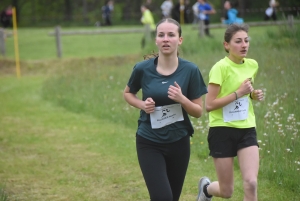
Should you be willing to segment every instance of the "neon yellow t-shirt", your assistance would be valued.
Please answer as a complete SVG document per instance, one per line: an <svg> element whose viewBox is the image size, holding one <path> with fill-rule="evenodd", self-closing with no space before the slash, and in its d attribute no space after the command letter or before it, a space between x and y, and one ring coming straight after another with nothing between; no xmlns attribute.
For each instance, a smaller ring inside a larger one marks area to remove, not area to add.
<svg viewBox="0 0 300 201"><path fill-rule="evenodd" d="M155 30L156 26L155 27L154 19L150 10L149 11L148 9L144 11L143 14L141 21L143 24L149 24L151 29L151 30Z"/></svg>
<svg viewBox="0 0 300 201"><path fill-rule="evenodd" d="M212 68L209 74L209 84L211 83L215 84L220 85L220 91L217 98L221 98L230 94L237 90L240 86L242 82L248 78L252 78L252 83L254 83L254 79L256 76L258 69L258 64L255 60L251 59L244 58L244 64L237 64L231 61L227 56L216 63ZM209 112L209 126L212 127L222 126L238 128L246 128L255 127L256 125L254 112L252 102L248 94L243 97L248 97L249 101L249 105L248 116L245 120L232 121L228 122L224 122L223 113L223 107Z"/></svg>

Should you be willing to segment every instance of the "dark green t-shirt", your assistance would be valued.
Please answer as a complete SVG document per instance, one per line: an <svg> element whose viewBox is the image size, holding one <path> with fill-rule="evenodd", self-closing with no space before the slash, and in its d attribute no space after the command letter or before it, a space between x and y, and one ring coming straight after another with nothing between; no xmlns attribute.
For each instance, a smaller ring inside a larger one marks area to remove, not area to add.
<svg viewBox="0 0 300 201"><path fill-rule="evenodd" d="M137 63L134 67L131 76L127 85L130 89L130 93L136 94L142 88L142 100L146 100L150 96L155 102L155 106L163 106L177 103L169 98L168 97L168 89L170 85L174 85L175 80L181 88L182 94L190 100L196 99L207 93L207 89L198 67L193 63L178 57L178 67L174 73L167 76L159 74L156 70L157 64L157 57ZM184 120L176 122L158 129L151 129L150 116L141 109L138 124L137 134L149 140L160 143L169 143L177 141L188 134L191 136L195 132L186 111L182 108Z"/></svg>

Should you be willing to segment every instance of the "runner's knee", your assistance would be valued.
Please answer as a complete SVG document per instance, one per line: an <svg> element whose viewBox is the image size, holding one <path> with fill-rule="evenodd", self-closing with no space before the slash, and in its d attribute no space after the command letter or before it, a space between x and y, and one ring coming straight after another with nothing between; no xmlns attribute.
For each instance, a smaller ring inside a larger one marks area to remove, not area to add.
<svg viewBox="0 0 300 201"><path fill-rule="evenodd" d="M244 189L252 192L255 192L257 188L257 179L248 179L244 181Z"/></svg>
<svg viewBox="0 0 300 201"><path fill-rule="evenodd" d="M227 186L224 188L222 188L221 187L220 192L222 198L231 198L232 194L233 194L234 188L233 186Z"/></svg>

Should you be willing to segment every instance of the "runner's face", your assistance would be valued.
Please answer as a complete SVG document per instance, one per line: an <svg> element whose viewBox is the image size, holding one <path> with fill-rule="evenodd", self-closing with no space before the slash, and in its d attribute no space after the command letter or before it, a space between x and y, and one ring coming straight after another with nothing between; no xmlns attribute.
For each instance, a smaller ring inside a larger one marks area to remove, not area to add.
<svg viewBox="0 0 300 201"><path fill-rule="evenodd" d="M156 44L159 50L162 54L167 54L165 55L171 54L175 52L177 54L178 45L181 45L182 41L182 37L179 37L178 26L175 24L168 22L163 22L157 27Z"/></svg>
<svg viewBox="0 0 300 201"><path fill-rule="evenodd" d="M248 34L244 31L237 31L232 37L229 43L225 42L224 41L224 46L229 52L229 59L230 57L233 61L243 59L247 54L249 46L249 39Z"/></svg>

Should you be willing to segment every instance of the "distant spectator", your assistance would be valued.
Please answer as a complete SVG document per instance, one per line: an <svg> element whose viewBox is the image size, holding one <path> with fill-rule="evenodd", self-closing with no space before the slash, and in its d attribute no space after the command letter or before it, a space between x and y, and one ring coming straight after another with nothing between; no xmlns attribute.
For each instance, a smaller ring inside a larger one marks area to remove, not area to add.
<svg viewBox="0 0 300 201"><path fill-rule="evenodd" d="M184 4L185 8L184 10L185 16L185 23L188 24L186 23L191 23L193 20L193 10L190 4L190 0L184 0Z"/></svg>
<svg viewBox="0 0 300 201"><path fill-rule="evenodd" d="M194 18L193 23L196 24L199 22L199 16L198 18L199 13L198 6L199 8L199 3L197 0L193 6L192 5L193 14Z"/></svg>
<svg viewBox="0 0 300 201"><path fill-rule="evenodd" d="M4 10L1 12L0 17L1 23L3 27L3 28L12 27L12 7L11 5L9 6Z"/></svg>
<svg viewBox="0 0 300 201"><path fill-rule="evenodd" d="M112 25L112 22L111 17L113 9L114 9L113 0L107 0L105 4L102 8L102 16L104 23L104 25L108 26Z"/></svg>
<svg viewBox="0 0 300 201"><path fill-rule="evenodd" d="M173 4L172 0L166 0L162 3L161 7L163 18L167 18L171 17L171 13L173 5Z"/></svg>
<svg viewBox="0 0 300 201"><path fill-rule="evenodd" d="M180 20L180 0L178 0L178 2L173 6L172 11L172 18L178 22L181 23Z"/></svg>
<svg viewBox="0 0 300 201"><path fill-rule="evenodd" d="M188 23L190 22L189 15L191 11L190 10L189 4L189 0L185 0L184 3L185 4L181 6L180 4L180 0L178 0L178 3L173 6L172 13L172 18L178 22L182 23L180 19L180 12L183 11L184 13L184 23Z"/></svg>
<svg viewBox="0 0 300 201"><path fill-rule="evenodd" d="M221 18L221 20L223 24L227 24L227 25L235 23L240 24L244 22L245 21L241 18L237 17L238 13L238 11L234 8L232 6L230 2L231 1L225 1L224 5L224 9L226 10L225 18Z"/></svg>
<svg viewBox="0 0 300 201"><path fill-rule="evenodd" d="M211 36L209 31L210 17L211 14L215 14L216 12L214 8L205 0L198 0L199 4L198 6L199 14L199 16L198 14L200 20L204 21L204 25L205 25L204 31L206 36Z"/></svg>
<svg viewBox="0 0 300 201"><path fill-rule="evenodd" d="M275 22L277 20L276 9L276 7L280 4L274 0L270 0L269 5L270 6L266 9L265 14L264 20L266 20L266 21L272 18Z"/></svg>
<svg viewBox="0 0 300 201"><path fill-rule="evenodd" d="M142 5L141 8L142 16L141 20L142 24L147 25L149 26L151 33L150 32L151 39L154 39L155 35L155 28L156 28L154 20L152 13L147 7L148 6ZM144 35L141 42L141 47L144 48L146 43L146 35Z"/></svg>

